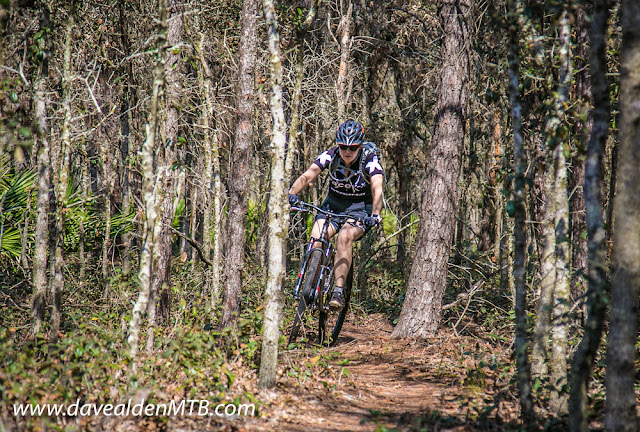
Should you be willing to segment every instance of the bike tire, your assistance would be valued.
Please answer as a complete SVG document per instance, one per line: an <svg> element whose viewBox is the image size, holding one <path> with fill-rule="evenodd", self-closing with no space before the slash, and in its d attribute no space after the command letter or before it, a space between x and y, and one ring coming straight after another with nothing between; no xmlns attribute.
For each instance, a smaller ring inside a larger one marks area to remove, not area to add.
<svg viewBox="0 0 640 432"><path fill-rule="evenodd" d="M290 334L288 344L294 343L298 336L303 320L304 312L313 301L313 291L315 287L315 283L319 274L320 263L320 259L322 256L322 250L312 250L312 251L309 257L309 264L305 273L302 292L299 299L297 308Z"/></svg>
<svg viewBox="0 0 640 432"><path fill-rule="evenodd" d="M339 313L323 312L320 313L319 324L319 342L326 345L333 346L337 343L339 335L343 326L349 307L353 281L353 263L350 268L344 288L345 302L345 306ZM331 330L330 337L327 339L327 330Z"/></svg>
<svg viewBox="0 0 640 432"><path fill-rule="evenodd" d="M315 290L320 271L321 263L321 259L323 255L323 251L319 249L315 249L311 251L309 259L309 264L305 275L306 279L303 284L302 297L307 300L307 304L311 304L314 300Z"/></svg>

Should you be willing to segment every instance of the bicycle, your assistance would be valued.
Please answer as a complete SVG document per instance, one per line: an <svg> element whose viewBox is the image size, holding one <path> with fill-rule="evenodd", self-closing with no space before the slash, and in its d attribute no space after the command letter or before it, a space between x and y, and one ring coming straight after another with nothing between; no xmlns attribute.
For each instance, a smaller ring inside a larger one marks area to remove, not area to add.
<svg viewBox="0 0 640 432"><path fill-rule="evenodd" d="M310 238L298 276L293 295L294 301L298 301L298 305L290 335L288 345L296 341L302 323L305 310L319 311L318 343L333 346L337 341L349 306L353 277L353 261L350 268L344 288L345 307L337 313L329 308L329 302L333 294L334 282L334 261L335 249L332 241L328 239L327 231L331 220L337 219L349 223L354 226L364 226L364 221L352 215L334 213L308 203L300 202L296 206L292 206L292 210L307 212L315 210L325 215L324 221L319 238ZM331 329L331 336L327 339L327 328ZM314 247L315 242L321 242L321 247Z"/></svg>

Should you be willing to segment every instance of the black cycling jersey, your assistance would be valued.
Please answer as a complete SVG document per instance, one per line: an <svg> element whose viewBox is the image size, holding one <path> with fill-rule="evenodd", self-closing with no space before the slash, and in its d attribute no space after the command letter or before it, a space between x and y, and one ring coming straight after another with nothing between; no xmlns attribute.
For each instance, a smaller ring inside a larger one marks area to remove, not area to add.
<svg viewBox="0 0 640 432"><path fill-rule="evenodd" d="M329 193L327 199L332 200L355 202L363 202L366 204L372 204L372 196L370 184L370 178L376 175L383 175L383 170L378 157L374 152L369 153L363 164L364 168L364 172L357 171L361 165L360 160L363 156L363 152L361 149L358 156L352 163L353 170L343 167L347 164L340 164L330 179ZM334 157L341 159L339 152L339 147L336 146L324 152L313 162L322 170L329 168Z"/></svg>

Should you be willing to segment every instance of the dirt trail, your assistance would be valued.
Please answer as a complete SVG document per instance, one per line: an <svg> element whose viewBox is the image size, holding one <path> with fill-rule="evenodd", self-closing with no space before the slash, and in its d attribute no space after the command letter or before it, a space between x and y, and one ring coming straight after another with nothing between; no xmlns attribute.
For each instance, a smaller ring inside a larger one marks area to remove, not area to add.
<svg viewBox="0 0 640 432"><path fill-rule="evenodd" d="M307 431L372 431L396 428L400 430L420 430L421 425L428 430L451 431L476 431L470 424L462 425L468 406L464 405L464 401L483 400L479 387L466 385L465 380L471 365L462 351L464 345L474 344L481 349L480 343L444 330L429 341L390 340L392 327L382 315L365 317L360 323L347 322L336 347L328 349L312 349L285 352L282 357L283 371L277 390L260 392L259 397L267 404L262 407L260 419L250 420L242 426L248 430ZM502 418L513 419L514 411L506 405L502 408ZM483 386L491 385L491 379L483 376Z"/></svg>

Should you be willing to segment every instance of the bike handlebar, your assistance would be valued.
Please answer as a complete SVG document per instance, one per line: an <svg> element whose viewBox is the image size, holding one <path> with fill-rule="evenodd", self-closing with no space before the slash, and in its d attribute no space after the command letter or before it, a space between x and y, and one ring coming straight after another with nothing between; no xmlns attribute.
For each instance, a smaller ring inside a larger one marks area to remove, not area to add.
<svg viewBox="0 0 640 432"><path fill-rule="evenodd" d="M363 224L364 226L364 220L356 216L343 213L335 213L321 208L309 203L303 201L299 201L296 205L290 207L292 210L305 211L309 212L309 208L314 209L319 212L323 214L332 218L345 219L352 219Z"/></svg>

